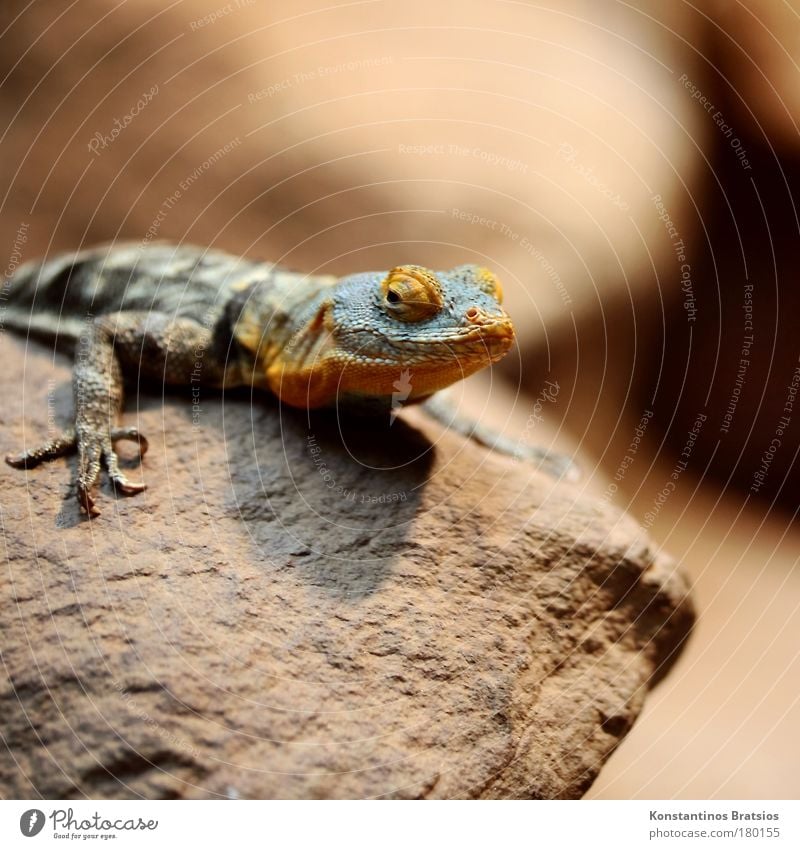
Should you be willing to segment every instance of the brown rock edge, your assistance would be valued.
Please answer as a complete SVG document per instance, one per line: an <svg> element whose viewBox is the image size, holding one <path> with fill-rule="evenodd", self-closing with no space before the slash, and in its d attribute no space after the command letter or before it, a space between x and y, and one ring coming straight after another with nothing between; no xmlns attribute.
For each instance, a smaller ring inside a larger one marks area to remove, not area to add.
<svg viewBox="0 0 800 849"><path fill-rule="evenodd" d="M584 793L639 713L648 686L669 670L694 619L683 580L630 519L575 486L553 483L522 462L497 456L439 428L415 409L388 426L282 410L268 397L192 395L188 388L162 398L158 391L129 398L125 422L139 425L152 444L141 470L149 488L143 496L117 499L104 482L100 492L103 515L91 523L77 515L71 458L26 473L3 469L0 509L6 567L0 571L2 654L0 791L4 797L460 797L575 798ZM1 333L3 453L37 442L67 420L71 407L68 359Z"/></svg>

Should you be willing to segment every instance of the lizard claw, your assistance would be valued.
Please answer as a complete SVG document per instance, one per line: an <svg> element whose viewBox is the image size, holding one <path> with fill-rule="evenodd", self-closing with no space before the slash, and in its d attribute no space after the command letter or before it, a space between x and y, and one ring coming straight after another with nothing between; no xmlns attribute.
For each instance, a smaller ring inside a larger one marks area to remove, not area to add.
<svg viewBox="0 0 800 849"><path fill-rule="evenodd" d="M4 459L7 464L12 467L18 469L23 469L28 468L28 452L23 452L15 455L7 454Z"/></svg>
<svg viewBox="0 0 800 849"><path fill-rule="evenodd" d="M137 483L130 480L120 473L110 475L111 481L116 491L126 495L133 495L142 492L147 488L145 483L141 482Z"/></svg>
<svg viewBox="0 0 800 849"><path fill-rule="evenodd" d="M80 482L79 481L77 489L78 499L79 504L89 518L94 518L100 515L99 509L95 506L95 502L89 490L84 483Z"/></svg>

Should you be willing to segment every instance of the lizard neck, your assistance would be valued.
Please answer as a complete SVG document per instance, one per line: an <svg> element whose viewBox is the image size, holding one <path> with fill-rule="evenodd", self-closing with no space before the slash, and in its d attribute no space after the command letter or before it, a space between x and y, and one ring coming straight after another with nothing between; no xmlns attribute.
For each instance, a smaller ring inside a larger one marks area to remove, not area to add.
<svg viewBox="0 0 800 849"><path fill-rule="evenodd" d="M334 349L331 290L337 278L330 276L307 276L286 272L278 272L269 280L254 284L240 301L234 326L234 336L243 352L241 367L243 382L268 388L283 401L293 406L314 407L326 405L335 393L335 385L331 387L332 372L327 368L328 353Z"/></svg>

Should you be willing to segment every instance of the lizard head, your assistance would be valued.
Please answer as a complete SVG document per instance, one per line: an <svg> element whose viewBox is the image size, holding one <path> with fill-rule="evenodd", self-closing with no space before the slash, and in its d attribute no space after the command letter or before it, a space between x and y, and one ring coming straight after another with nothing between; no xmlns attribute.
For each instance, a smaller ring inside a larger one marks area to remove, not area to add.
<svg viewBox="0 0 800 849"><path fill-rule="evenodd" d="M448 271L433 271L417 265L404 265L382 273L362 273L341 279L334 288L328 326L335 338L338 362L341 369L338 384L338 396L389 399L398 392L408 392L404 401L421 399L501 359L513 346L514 334L512 322L502 306L502 289L499 281L489 270L475 265L463 265Z"/></svg>

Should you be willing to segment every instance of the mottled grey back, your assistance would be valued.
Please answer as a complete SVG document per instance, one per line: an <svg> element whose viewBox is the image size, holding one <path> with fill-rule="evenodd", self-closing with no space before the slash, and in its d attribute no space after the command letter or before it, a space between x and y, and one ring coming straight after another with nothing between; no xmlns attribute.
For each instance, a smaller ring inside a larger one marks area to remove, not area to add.
<svg viewBox="0 0 800 849"><path fill-rule="evenodd" d="M61 254L44 262L32 261L20 267L12 280L8 293L6 323L19 329L29 328L33 333L75 338L87 318L119 311L156 311L179 317L188 317L209 325L220 314L229 295L230 286L238 282L269 277L273 266L233 256L220 251L188 245L178 246L160 243L142 245L134 243L102 246L75 253Z"/></svg>

